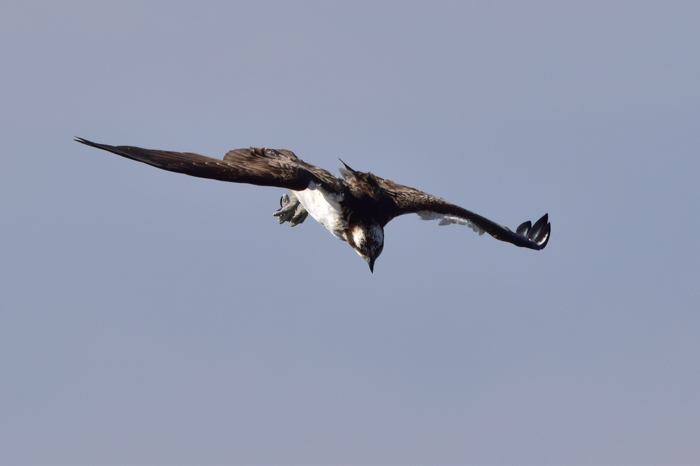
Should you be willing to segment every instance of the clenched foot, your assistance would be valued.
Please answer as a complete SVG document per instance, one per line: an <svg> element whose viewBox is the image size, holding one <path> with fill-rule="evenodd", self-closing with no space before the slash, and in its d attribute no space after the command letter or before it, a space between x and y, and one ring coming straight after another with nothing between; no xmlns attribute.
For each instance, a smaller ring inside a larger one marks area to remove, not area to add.
<svg viewBox="0 0 700 466"><path fill-rule="evenodd" d="M304 222L308 215L308 213L296 197L290 199L289 195L286 194L281 197L280 202L281 208L272 214L278 218L279 222L281 224L288 221L292 227L293 227Z"/></svg>

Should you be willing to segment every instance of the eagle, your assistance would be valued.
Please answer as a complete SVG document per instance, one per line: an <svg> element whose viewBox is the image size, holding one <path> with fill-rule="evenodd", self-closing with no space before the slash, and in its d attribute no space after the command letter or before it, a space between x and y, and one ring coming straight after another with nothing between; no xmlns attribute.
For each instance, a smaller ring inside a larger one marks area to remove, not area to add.
<svg viewBox="0 0 700 466"><path fill-rule="evenodd" d="M111 146L76 137L74 141L165 170L203 178L287 189L287 193L280 198L280 209L274 212L280 224L287 222L293 227L303 223L309 214L339 239L346 242L367 262L372 273L375 262L382 252L384 244L384 227L395 217L406 214L417 214L422 220L439 220L440 225L458 224L467 226L480 235L487 233L495 239L533 250L545 249L550 237L551 229L547 213L533 224L529 221L524 222L514 231L468 210L416 189L401 185L370 173L353 170L341 160L340 178L323 169L303 161L289 150L251 147L229 151L221 160L193 153L146 149L132 146Z"/></svg>

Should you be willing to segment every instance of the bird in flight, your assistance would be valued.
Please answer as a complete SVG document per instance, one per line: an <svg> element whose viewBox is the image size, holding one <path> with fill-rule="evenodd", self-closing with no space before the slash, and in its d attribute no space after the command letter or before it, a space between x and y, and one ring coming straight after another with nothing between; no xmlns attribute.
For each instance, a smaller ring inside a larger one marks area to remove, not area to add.
<svg viewBox="0 0 700 466"><path fill-rule="evenodd" d="M384 226L396 216L415 213L424 220L440 220L439 225L458 224L467 226L481 235L487 233L496 239L534 250L542 250L547 244L552 230L546 213L533 226L529 220L521 224L515 232L490 220L440 198L377 176L371 173L355 171L344 163L340 171L342 179L325 170L303 161L292 152L284 149L254 148L230 150L222 160L193 153L145 149L131 146L111 146L76 137L77 142L106 151L165 170L205 178L231 182L286 188L289 192L281 197L279 210L274 213L280 224L289 222L292 227L302 223L309 214L339 239L347 242L368 264L371 271L384 246Z"/></svg>

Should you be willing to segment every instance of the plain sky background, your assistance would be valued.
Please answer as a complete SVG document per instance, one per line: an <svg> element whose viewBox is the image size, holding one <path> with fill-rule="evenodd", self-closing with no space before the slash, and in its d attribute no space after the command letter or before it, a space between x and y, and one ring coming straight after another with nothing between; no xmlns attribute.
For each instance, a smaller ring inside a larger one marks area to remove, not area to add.
<svg viewBox="0 0 700 466"><path fill-rule="evenodd" d="M0 464L308 464L477 463L700 464L700 188L700 2L36 2L0 2ZM385 249L372 274L360 256L311 219L293 230L272 218L283 190L217 182L165 172L72 142L74 135L109 144L195 152L221 158L228 149L253 146L288 148L305 160L337 173L339 156L352 167L430 192L512 228L549 212L553 231L548 247L540 252L517 248L459 226L442 227L409 215L387 225Z"/></svg>

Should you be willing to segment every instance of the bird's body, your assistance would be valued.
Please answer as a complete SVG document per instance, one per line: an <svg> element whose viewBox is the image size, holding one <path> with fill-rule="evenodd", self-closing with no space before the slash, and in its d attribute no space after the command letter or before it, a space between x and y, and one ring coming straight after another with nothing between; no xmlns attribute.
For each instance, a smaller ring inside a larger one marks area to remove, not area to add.
<svg viewBox="0 0 700 466"><path fill-rule="evenodd" d="M309 188L301 191L297 191L289 190L290 195L294 196L308 213L309 215L326 228L336 237L347 242L346 234L348 223L342 207L343 195L327 191L323 188L317 186L312 182Z"/></svg>
<svg viewBox="0 0 700 466"><path fill-rule="evenodd" d="M289 194L282 197L280 209L274 213L280 223L289 222L291 226L301 224L309 214L338 238L349 243L368 263L372 271L377 257L381 254L384 243L384 227L391 219L404 214L415 213L425 220L440 220L440 225L459 224L468 226L480 234L487 233L497 239L522 247L539 250L547 245L551 230L547 213L533 225L529 221L522 224L514 232L472 212L424 192L395 183L370 173L356 171L345 165L340 169L343 179L334 176L325 170L305 162L294 155L291 151L260 148L238 149L230 151L220 160L197 154L144 149L130 146L110 146L76 138L78 142L107 151L166 170L201 177L225 181L286 188Z"/></svg>

